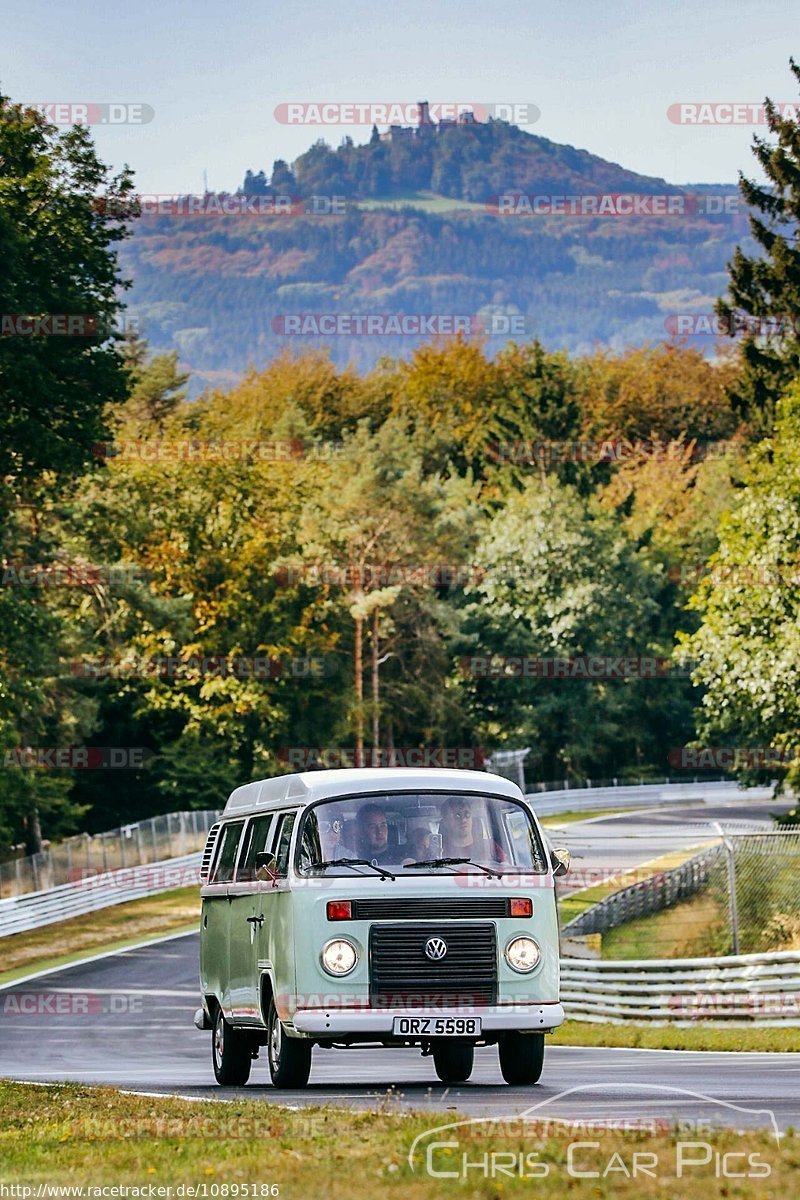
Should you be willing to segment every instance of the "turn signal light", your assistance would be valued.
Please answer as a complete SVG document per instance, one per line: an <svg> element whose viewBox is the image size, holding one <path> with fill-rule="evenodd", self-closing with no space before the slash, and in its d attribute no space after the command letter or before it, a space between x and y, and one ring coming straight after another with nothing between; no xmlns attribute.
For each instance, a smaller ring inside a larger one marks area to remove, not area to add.
<svg viewBox="0 0 800 1200"><path fill-rule="evenodd" d="M529 898L512 898L510 901L510 915L513 917L522 917L524 918L531 917L533 912L533 901Z"/></svg>
<svg viewBox="0 0 800 1200"><path fill-rule="evenodd" d="M338 920L352 919L352 901L329 901L327 904L327 919L333 921Z"/></svg>

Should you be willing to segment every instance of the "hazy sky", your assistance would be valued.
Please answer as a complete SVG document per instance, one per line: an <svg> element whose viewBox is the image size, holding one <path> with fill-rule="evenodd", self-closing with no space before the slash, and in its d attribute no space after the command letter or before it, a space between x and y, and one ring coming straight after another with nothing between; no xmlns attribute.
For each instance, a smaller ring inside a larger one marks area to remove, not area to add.
<svg viewBox="0 0 800 1200"><path fill-rule="evenodd" d="M750 125L693 127L669 122L667 108L677 102L760 102L766 93L781 103L799 99L787 66L790 54L800 57L800 8L795 0L711 0L691 4L667 0L578 0L565 4L536 0L411 0L383 5L379 0L312 0L212 3L208 0L116 0L100 5L79 0L29 0L12 11L6 0L0 56L0 87L15 100L150 104L156 115L146 126L97 127L96 139L103 157L117 167L126 161L135 169L138 191L150 193L201 192L205 168L211 189L236 188L247 167L269 169L274 158L293 159L321 135L335 146L346 133L363 142L370 127L297 127L278 124L273 111L282 102L532 102L543 114L530 131L589 150L641 173L661 176L674 183L734 181L739 168L752 172Z"/></svg>

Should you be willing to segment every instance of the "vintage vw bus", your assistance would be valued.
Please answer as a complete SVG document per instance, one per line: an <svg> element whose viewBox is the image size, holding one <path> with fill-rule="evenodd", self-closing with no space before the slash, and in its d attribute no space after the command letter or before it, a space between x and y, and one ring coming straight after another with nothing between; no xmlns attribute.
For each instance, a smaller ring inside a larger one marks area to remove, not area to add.
<svg viewBox="0 0 800 1200"><path fill-rule="evenodd" d="M516 784L494 774L464 770L379 768L330 770L280 776L240 786L230 796L221 821L211 828L203 857L200 974L202 1005L194 1019L198 1028L212 1030L212 1062L220 1085L244 1085L263 1046L274 1086L295 1089L308 1083L313 1048L417 1046L431 1057L440 1080L457 1083L470 1077L475 1045L497 1044L503 1077L511 1084L535 1084L542 1071L545 1034L560 1024L558 931L553 877L566 871L566 851L548 852L538 821Z"/></svg>

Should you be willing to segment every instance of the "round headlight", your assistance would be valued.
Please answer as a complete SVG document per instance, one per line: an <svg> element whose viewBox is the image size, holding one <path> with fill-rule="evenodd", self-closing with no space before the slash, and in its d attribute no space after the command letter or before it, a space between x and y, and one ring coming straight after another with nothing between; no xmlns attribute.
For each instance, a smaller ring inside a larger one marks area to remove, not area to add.
<svg viewBox="0 0 800 1200"><path fill-rule="evenodd" d="M333 976L343 976L352 971L356 964L358 956L356 949L351 942L343 939L335 939L327 942L322 951L321 960L324 969Z"/></svg>
<svg viewBox="0 0 800 1200"><path fill-rule="evenodd" d="M514 970L520 973L529 973L537 966L541 958L541 952L537 942L527 936L519 936L510 941L506 947L505 954L507 961Z"/></svg>

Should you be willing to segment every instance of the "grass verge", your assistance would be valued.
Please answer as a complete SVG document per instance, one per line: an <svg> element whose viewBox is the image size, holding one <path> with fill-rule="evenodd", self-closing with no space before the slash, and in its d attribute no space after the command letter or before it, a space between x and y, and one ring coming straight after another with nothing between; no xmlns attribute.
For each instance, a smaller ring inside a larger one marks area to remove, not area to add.
<svg viewBox="0 0 800 1200"><path fill-rule="evenodd" d="M609 817L623 815L632 812L641 812L641 809L619 808L612 809L601 809L581 811L576 810L540 817L539 821L542 826L549 829L556 829L562 825L603 817ZM535 796L531 802L535 812Z"/></svg>
<svg viewBox="0 0 800 1200"><path fill-rule="evenodd" d="M428 1136L418 1147L412 1166L407 1158L415 1137L461 1119L456 1111L400 1114L382 1106L364 1113L317 1106L291 1111L264 1100L236 1100L228 1104L124 1095L110 1088L90 1089L73 1084L44 1089L0 1082L0 1150L2 1181L27 1185L50 1184L90 1186L124 1185L142 1187L192 1185L199 1200L214 1197L324 1198L328 1200L373 1200L376 1195L418 1200L424 1197L530 1197L534 1183L536 1197L620 1197L641 1200L679 1194L682 1200L707 1200L710 1185L715 1195L718 1161L712 1152L749 1154L760 1164L753 1182L762 1186L757 1195L791 1195L791 1178L800 1166L800 1146L795 1136L784 1138L779 1148L769 1132L726 1130L702 1134L712 1151L704 1165L700 1154L679 1148L682 1136L648 1113L649 1127L629 1132L594 1133L587 1143L585 1122L571 1135L563 1127L553 1135L553 1122L503 1124L497 1116ZM630 1177L634 1152L648 1152L653 1173ZM684 1169L677 1185L679 1154L703 1164ZM732 1195L755 1195L740 1180ZM569 1159L570 1143L578 1143L578 1158ZM593 1178L577 1178L575 1170L598 1173Z"/></svg>
<svg viewBox="0 0 800 1200"><path fill-rule="evenodd" d="M199 926L200 899L197 887L189 887L113 906L37 929L2 938L2 970L0 984L32 972L49 969L107 950L122 949L150 936L191 931Z"/></svg>
<svg viewBox="0 0 800 1200"><path fill-rule="evenodd" d="M676 850L605 879L598 883L564 895L559 899L558 904L561 925L564 925L610 894L661 872L675 868L714 842L708 842L701 844Z"/></svg>
<svg viewBox="0 0 800 1200"><path fill-rule="evenodd" d="M613 959L679 958L705 957L731 953L728 915L714 896L707 890L656 913L626 922L602 935L602 957Z"/></svg>
<svg viewBox="0 0 800 1200"><path fill-rule="evenodd" d="M777 1027L743 1026L713 1026L705 1022L689 1026L635 1024L631 1023L614 1024L574 1021L568 1020L548 1038L548 1044L553 1045L621 1048L626 1047L672 1050L774 1052L800 1052L800 1027L787 1026Z"/></svg>

